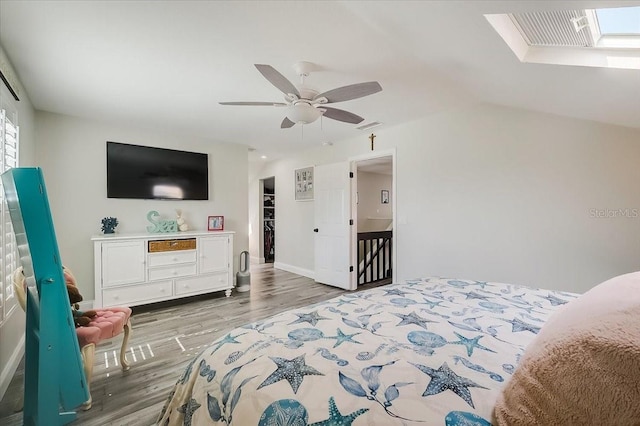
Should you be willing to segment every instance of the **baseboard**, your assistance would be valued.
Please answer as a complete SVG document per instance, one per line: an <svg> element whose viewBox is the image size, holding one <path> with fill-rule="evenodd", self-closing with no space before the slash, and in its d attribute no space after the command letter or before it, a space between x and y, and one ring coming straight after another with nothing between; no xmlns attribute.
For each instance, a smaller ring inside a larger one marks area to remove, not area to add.
<svg viewBox="0 0 640 426"><path fill-rule="evenodd" d="M279 262L274 262L274 269L279 269L290 272L307 277L313 279L315 275L315 271L301 268Z"/></svg>
<svg viewBox="0 0 640 426"><path fill-rule="evenodd" d="M250 257L250 260L252 264L263 264L265 263L265 259L263 256L262 258L256 257L252 257L254 256Z"/></svg>
<svg viewBox="0 0 640 426"><path fill-rule="evenodd" d="M24 354L25 344L25 339L24 335L22 335L13 353L7 363L3 369L0 373L0 400L2 400L9 386L20 363Z"/></svg>

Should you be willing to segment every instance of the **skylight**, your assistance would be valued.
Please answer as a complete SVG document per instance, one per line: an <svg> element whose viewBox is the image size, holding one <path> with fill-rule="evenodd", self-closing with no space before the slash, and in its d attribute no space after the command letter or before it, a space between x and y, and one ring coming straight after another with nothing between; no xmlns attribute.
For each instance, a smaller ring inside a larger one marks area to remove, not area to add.
<svg viewBox="0 0 640 426"><path fill-rule="evenodd" d="M595 9L598 21L600 33L603 35L640 35L640 7L626 7L622 8Z"/></svg>
<svg viewBox="0 0 640 426"><path fill-rule="evenodd" d="M640 6L618 8L557 10L487 15L485 17L516 55L520 61L549 64L631 69L640 69Z"/></svg>

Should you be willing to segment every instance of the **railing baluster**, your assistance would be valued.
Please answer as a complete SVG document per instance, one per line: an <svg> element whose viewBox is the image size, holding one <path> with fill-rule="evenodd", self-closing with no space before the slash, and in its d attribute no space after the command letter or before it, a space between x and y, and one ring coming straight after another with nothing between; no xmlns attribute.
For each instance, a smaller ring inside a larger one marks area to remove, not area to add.
<svg viewBox="0 0 640 426"><path fill-rule="evenodd" d="M366 284L376 282L391 278L392 264L392 231L380 231L376 232L358 233L358 245L357 249L358 263L358 284Z"/></svg>

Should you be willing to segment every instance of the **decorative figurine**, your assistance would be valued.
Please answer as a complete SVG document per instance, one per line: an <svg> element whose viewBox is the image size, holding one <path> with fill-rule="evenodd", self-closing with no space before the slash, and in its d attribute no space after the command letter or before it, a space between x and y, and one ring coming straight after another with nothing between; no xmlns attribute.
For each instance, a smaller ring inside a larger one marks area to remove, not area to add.
<svg viewBox="0 0 640 426"><path fill-rule="evenodd" d="M188 224L185 221L182 217L182 210L180 209L176 209L177 219L176 221L178 226L178 230L183 232L188 230L189 228Z"/></svg>
<svg viewBox="0 0 640 426"><path fill-rule="evenodd" d="M147 231L151 233L169 233L178 231L178 224L176 220L155 220L159 217L159 213L156 211L149 211L147 215L147 220L153 224L147 227Z"/></svg>
<svg viewBox="0 0 640 426"><path fill-rule="evenodd" d="M102 222L102 226L101 228L104 234L111 234L115 232L115 227L119 226L118 225L118 221L117 218L111 217L106 217L102 219L101 224Z"/></svg>

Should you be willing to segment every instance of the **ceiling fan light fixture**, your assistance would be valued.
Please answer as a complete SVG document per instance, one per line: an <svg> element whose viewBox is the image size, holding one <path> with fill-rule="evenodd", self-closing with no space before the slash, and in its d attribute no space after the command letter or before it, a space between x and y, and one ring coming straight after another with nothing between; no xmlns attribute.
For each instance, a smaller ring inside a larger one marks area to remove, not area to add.
<svg viewBox="0 0 640 426"><path fill-rule="evenodd" d="M287 114L287 118L294 123L307 124L311 123L317 120L321 116L322 112L309 104L305 102L301 102L293 105L288 109Z"/></svg>

